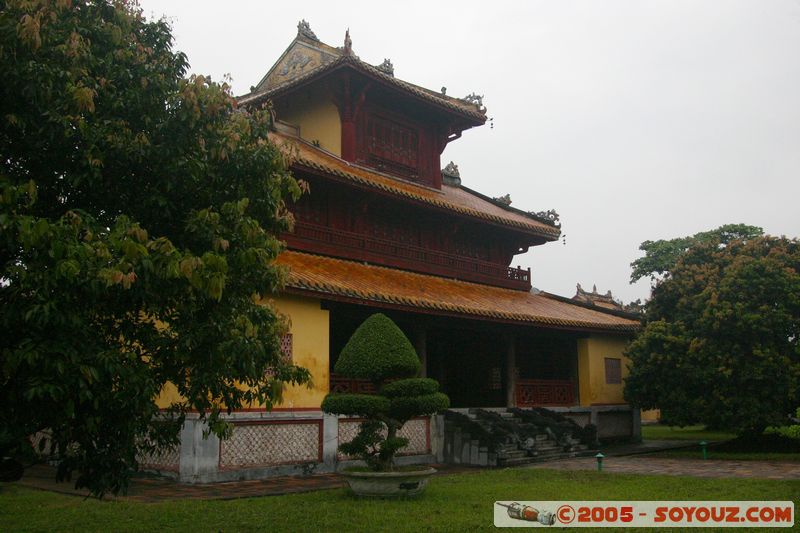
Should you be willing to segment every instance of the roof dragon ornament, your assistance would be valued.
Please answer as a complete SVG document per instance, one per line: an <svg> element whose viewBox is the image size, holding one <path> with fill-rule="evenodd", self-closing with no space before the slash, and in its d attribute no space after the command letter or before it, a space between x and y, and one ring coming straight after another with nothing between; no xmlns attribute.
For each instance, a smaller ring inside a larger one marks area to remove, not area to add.
<svg viewBox="0 0 800 533"><path fill-rule="evenodd" d="M562 227L559 218L559 214L553 209L549 209L551 210L536 212L529 212L528 214L545 222L556 227Z"/></svg>

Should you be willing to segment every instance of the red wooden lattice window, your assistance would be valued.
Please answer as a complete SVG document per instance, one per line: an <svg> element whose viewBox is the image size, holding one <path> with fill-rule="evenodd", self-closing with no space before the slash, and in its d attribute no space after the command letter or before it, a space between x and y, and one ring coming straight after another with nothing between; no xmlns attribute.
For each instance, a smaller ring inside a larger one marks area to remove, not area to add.
<svg viewBox="0 0 800 533"><path fill-rule="evenodd" d="M605 358L605 372L606 384L622 384L621 359L617 358Z"/></svg>
<svg viewBox="0 0 800 533"><path fill-rule="evenodd" d="M367 120L366 143L366 149L371 163L375 164L378 168L413 177L417 174L419 151L419 140L417 131L411 128L378 116L371 115Z"/></svg>

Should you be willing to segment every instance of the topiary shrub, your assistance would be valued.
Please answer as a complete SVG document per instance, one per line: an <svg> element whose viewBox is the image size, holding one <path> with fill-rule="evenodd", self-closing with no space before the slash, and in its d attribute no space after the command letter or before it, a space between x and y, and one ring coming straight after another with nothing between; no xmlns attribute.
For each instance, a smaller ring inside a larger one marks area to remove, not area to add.
<svg viewBox="0 0 800 533"><path fill-rule="evenodd" d="M395 454L408 444L408 440L396 435L407 421L418 416L432 415L449 407L449 398L439 391L439 383L432 379L415 377L420 369L420 361L412 345L395 323L383 314L373 314L359 326L343 349L334 367L336 373L345 377L370 380L378 393L373 395L338 393L328 394L322 402L322 410L327 413L362 417L366 419L360 426L358 435L350 442L339 445L339 450L347 455L359 457L374 471L393 471Z"/></svg>

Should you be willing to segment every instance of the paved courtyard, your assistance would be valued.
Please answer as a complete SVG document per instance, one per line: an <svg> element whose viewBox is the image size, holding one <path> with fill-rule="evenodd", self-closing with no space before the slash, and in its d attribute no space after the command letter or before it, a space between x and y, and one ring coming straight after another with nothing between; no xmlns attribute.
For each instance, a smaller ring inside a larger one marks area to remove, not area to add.
<svg viewBox="0 0 800 533"><path fill-rule="evenodd" d="M633 456L605 457L603 469L608 472L615 473L664 475L718 478L754 478L777 479L800 479L800 462L714 460L661 458L638 455ZM597 463L594 457L576 458L535 464L525 467L566 470L597 470Z"/></svg>
<svg viewBox="0 0 800 533"><path fill-rule="evenodd" d="M174 499L233 499L314 491L342 487L346 483L338 474L318 474L305 477L279 477L269 479L193 485L178 483L172 480L152 478L138 478L133 480L128 494L121 498L129 501L152 502ZM767 461L698 460L661 458L644 455L619 456L609 455L604 461L604 471L615 473L686 476L708 478L735 478L800 479L800 463ZM28 470L19 484L27 487L86 497L86 491L75 491L70 483L55 483L54 470L46 466L38 466ZM597 470L595 457L582 457L527 465L520 468L571 470ZM454 465L435 465L441 475L480 471L480 467L465 467Z"/></svg>

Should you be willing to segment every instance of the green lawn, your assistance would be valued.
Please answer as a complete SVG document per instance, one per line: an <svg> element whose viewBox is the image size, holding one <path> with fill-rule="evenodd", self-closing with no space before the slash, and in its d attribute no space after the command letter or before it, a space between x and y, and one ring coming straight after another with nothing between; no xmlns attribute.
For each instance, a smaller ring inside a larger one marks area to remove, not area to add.
<svg viewBox="0 0 800 533"><path fill-rule="evenodd" d="M703 440L708 441L720 441L734 438L736 434L723 431L708 430L702 425L697 426L673 427L657 424L651 425L642 425L642 437L646 440L693 440L698 442Z"/></svg>
<svg viewBox="0 0 800 533"><path fill-rule="evenodd" d="M168 530L199 532L278 531L388 531L392 532L445 531L493 531L493 501L498 500L786 500L800 501L800 481L708 479L682 477L625 475L600 472L572 472L536 469L510 469L451 475L434 478L426 494L416 500L358 500L342 489L302 494L223 501L167 501L160 503L136 503L121 501L98 501L5 485L0 493L0 531L18 532L33 531L141 531L151 533Z"/></svg>
<svg viewBox="0 0 800 533"><path fill-rule="evenodd" d="M693 443L693 447L654 453L652 457L702 459L702 452L698 443L703 440L710 442L728 441L708 447L708 459L714 459L744 461L787 461L796 462L800 461L800 453L797 445L791 445L792 440L787 437L782 437L779 430L773 430L766 433L754 441L738 439L734 440L735 434L722 431L714 431L708 430L703 426L688 426L683 428L660 425L642 425L642 439L663 440L673 440L686 441L687 445Z"/></svg>

